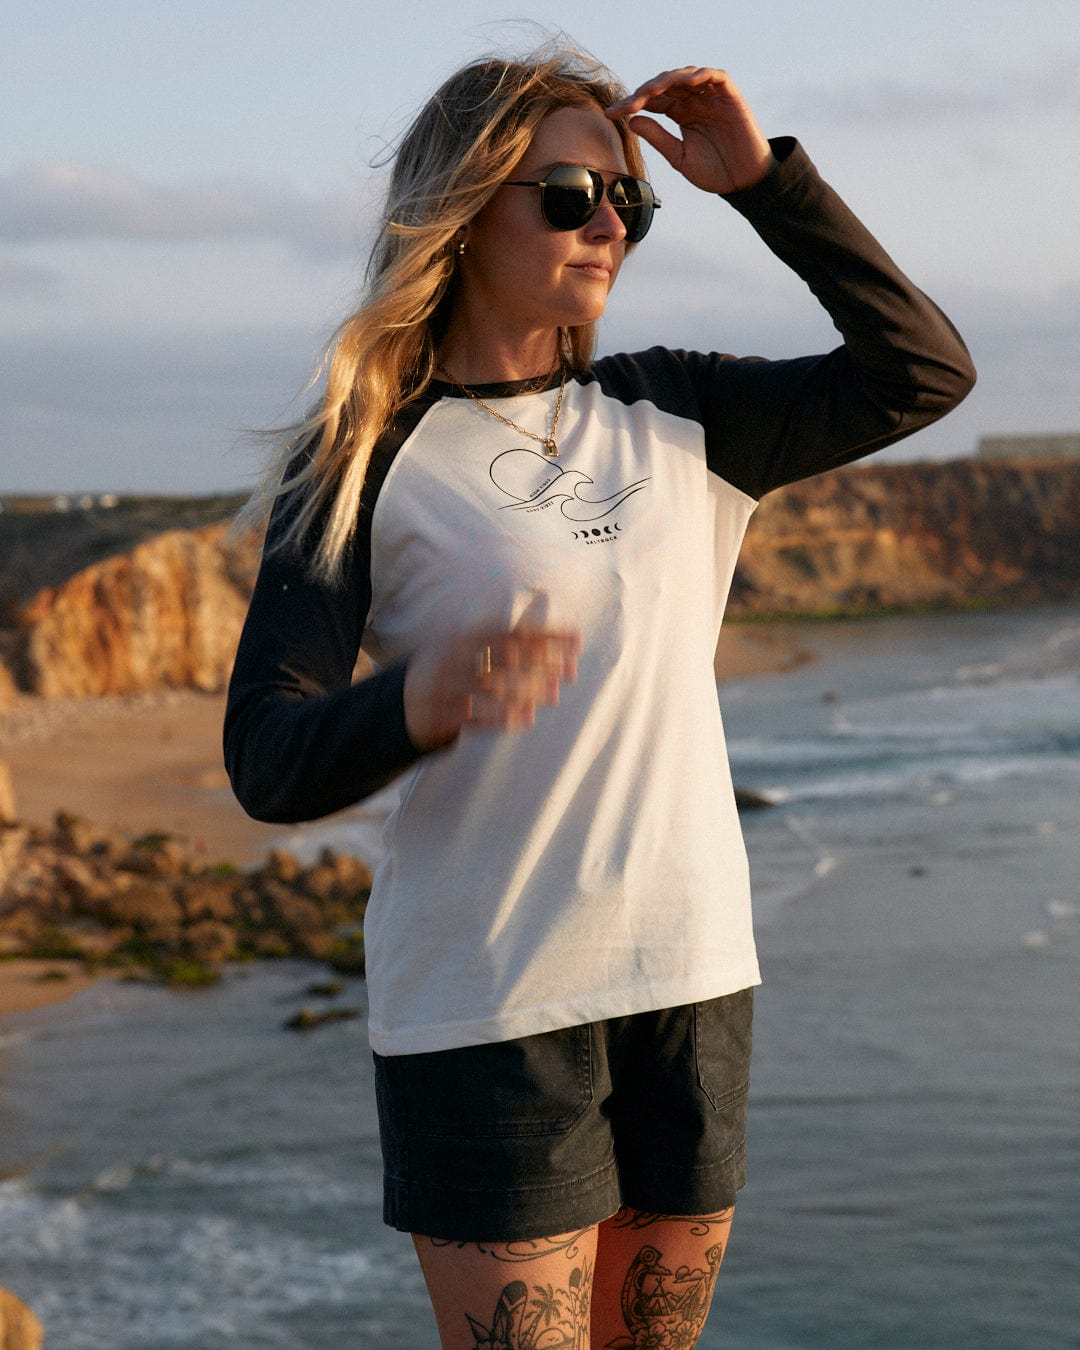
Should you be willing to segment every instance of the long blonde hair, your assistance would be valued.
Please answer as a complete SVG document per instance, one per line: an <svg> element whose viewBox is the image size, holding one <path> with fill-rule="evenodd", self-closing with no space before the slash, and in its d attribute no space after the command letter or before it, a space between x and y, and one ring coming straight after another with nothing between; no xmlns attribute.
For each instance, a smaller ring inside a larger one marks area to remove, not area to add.
<svg viewBox="0 0 1080 1350"><path fill-rule="evenodd" d="M275 529L275 547L289 547L318 538L312 556L313 572L330 581L338 580L356 521L365 473L373 448L405 402L422 392L433 376L436 346L445 328L456 293L453 237L483 208L525 152L542 119L563 106L609 106L625 93L617 79L588 54L554 42L521 59L482 58L451 75L420 111L398 145L381 225L370 255L360 306L340 325L325 351L325 392L311 416L281 434L264 481L240 515L242 526L263 521L277 498L289 498L281 529ZM588 323L560 332L561 357L572 370L586 369L595 344L596 324ZM638 139L623 121L616 121L630 173L645 176Z"/></svg>

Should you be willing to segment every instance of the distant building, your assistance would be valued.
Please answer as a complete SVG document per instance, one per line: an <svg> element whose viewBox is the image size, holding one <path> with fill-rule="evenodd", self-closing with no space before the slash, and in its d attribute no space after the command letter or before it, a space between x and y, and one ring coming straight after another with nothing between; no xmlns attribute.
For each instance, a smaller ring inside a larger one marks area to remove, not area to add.
<svg viewBox="0 0 1080 1350"><path fill-rule="evenodd" d="M980 458L996 460L1027 459L1080 459L1080 433L1063 434L999 436L982 437L979 442L978 453Z"/></svg>

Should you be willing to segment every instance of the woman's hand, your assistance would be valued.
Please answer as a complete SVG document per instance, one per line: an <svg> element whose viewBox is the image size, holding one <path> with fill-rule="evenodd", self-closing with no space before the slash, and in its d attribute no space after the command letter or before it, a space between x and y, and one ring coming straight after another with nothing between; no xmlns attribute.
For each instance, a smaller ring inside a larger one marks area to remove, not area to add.
<svg viewBox="0 0 1080 1350"><path fill-rule="evenodd" d="M630 117L630 128L657 151L692 184L710 193L727 194L753 186L766 176L775 163L769 144L737 87L725 71L710 68L688 67L662 73L645 83L625 99L606 110L609 117ZM671 134L653 118L639 115L643 110L665 116L678 125L683 139Z"/></svg>
<svg viewBox="0 0 1080 1350"><path fill-rule="evenodd" d="M557 704L561 683L576 680L580 636L573 632L518 628L511 632L471 632L443 645L422 650L408 661L404 684L406 730L417 751L431 751L452 743L466 725L514 731L533 726L537 708Z"/></svg>

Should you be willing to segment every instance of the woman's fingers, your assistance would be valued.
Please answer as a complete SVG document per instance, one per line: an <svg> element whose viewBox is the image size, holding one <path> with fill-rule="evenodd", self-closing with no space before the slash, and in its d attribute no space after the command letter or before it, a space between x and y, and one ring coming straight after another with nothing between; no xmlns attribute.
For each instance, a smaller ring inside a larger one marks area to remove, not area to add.
<svg viewBox="0 0 1080 1350"><path fill-rule="evenodd" d="M513 730L533 725L537 709L558 703L561 684L575 680L581 637L574 631L521 630L465 634L445 645L420 651L408 663L404 687L406 728L417 750L426 751L450 744L465 725Z"/></svg>
<svg viewBox="0 0 1080 1350"><path fill-rule="evenodd" d="M557 704L561 684L575 680L580 639L576 633L518 630L513 632L487 635L474 652L474 687L471 692L468 722L474 725L510 729L532 725L538 708Z"/></svg>
<svg viewBox="0 0 1080 1350"><path fill-rule="evenodd" d="M608 114L617 117L630 116L644 110L668 115L677 110L689 100L710 92L717 92L729 89L737 94L734 84L727 72L714 68L688 66L674 70L664 71L641 85L625 98L608 109Z"/></svg>
<svg viewBox="0 0 1080 1350"><path fill-rule="evenodd" d="M609 116L629 118L631 127L694 185L709 192L727 194L751 186L764 177L775 164L770 146L740 91L726 71L712 67L688 66L659 74L607 110ZM665 116L677 125L682 137L673 134L643 112Z"/></svg>

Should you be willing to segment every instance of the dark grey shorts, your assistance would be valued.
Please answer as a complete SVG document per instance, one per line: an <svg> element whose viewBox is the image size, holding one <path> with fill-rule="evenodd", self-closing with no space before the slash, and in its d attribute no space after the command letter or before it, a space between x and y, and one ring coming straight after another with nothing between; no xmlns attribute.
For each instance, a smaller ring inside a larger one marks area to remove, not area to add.
<svg viewBox="0 0 1080 1350"><path fill-rule="evenodd" d="M751 988L716 1000L563 1029L511 1041L415 1055L374 1058L384 1166L384 1219L398 1230L459 1241L508 1241L554 1235L591 1226L626 1206L653 1213L705 1215L732 1206L745 1178L745 1131L753 994Z"/></svg>

